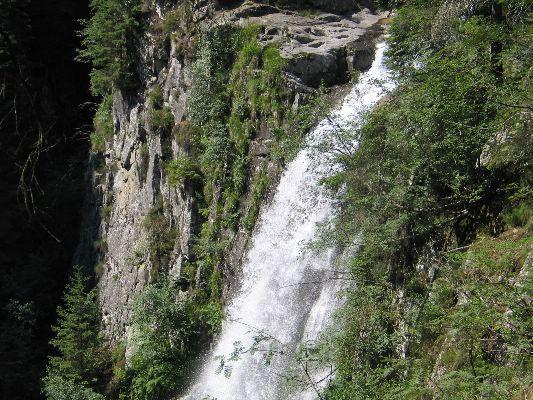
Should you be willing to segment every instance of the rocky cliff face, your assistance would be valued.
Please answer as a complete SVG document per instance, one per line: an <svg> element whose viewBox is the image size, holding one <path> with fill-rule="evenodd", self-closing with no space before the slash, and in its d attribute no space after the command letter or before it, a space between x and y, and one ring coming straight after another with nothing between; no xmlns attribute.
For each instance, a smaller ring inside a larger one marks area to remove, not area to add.
<svg viewBox="0 0 533 400"><path fill-rule="evenodd" d="M163 38L157 28L173 10L157 4L155 13L150 16L150 28L143 40L142 58L137 65L143 77L142 87L135 94L114 93L112 110L114 135L106 147L104 157L105 166L98 166L95 158L90 178L91 190L87 200L84 226L77 257L78 263L96 267L100 300L108 336L113 340L121 340L127 332L133 298L158 274L168 274L180 280L184 263L195 258L193 243L199 234L201 222L214 222L221 211L212 206L207 215L200 215L194 185L186 179L178 184L170 182L164 163L190 154L187 144L176 135L165 136L151 120L154 99L150 97L156 87L160 88L162 104L158 107L171 113L174 132L188 125L191 88L195 83L192 78L195 33L186 34L187 26L179 26L181 33L174 32ZM339 2L338 6L328 8L344 14L318 13L311 18L295 12L253 2L234 4L231 9L208 4L203 8L194 10L190 17L193 25L206 31L227 23L243 26L252 23L260 25L259 42L262 46L278 42L281 56L286 60L284 79L290 94L286 107L299 108L321 83L330 86L348 82L352 71L366 69L371 63L375 38L380 34L379 17L368 10L359 11L351 2ZM270 156L273 134L267 117L256 128L247 152L246 184L238 207L247 214L253 204L254 191L252 183L260 173L271 175L271 185L282 169L279 161ZM220 268L223 272L225 296L230 291L246 249L251 229L245 229L241 224L234 230L226 229L220 234L225 246ZM214 198L224 190L224 181L212 183ZM168 248L161 249L163 241Z"/></svg>

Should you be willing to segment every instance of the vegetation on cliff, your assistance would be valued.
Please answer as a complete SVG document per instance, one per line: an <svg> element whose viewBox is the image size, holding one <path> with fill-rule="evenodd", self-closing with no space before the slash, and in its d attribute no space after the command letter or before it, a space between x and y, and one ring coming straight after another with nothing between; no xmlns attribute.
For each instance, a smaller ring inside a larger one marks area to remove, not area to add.
<svg viewBox="0 0 533 400"><path fill-rule="evenodd" d="M296 112L287 107L290 96L282 76L284 62L275 46L261 47L256 38L262 27L251 25L242 29L230 25L223 25L201 33L197 44L198 52L193 68L193 85L190 102L190 125L178 132L180 141L189 149L189 155L168 165L172 177L202 177L203 185L196 186L197 196L200 201L200 214L205 217L195 250L199 262L194 269L200 268L204 282L209 282L211 273L219 273L216 269L222 260L227 243L224 239L224 232L230 231L235 232L242 225L251 230L255 224L260 200L265 197L269 178L265 171L270 160L281 165L284 159L290 158L301 139L316 118L311 107L303 108ZM250 152L252 141L261 129L273 131L275 140L267 151L269 156L251 183L249 177L254 174ZM250 189L252 193L250 206L246 207L244 195Z"/></svg>
<svg viewBox="0 0 533 400"><path fill-rule="evenodd" d="M51 343L56 352L50 358L46 376L44 380L44 392L47 398L53 400L73 399L86 400L105 399L100 393L104 392L106 385L106 374L110 359L101 330L101 314L96 299L97 291L88 289L88 279L80 269L76 267L67 285L63 299L63 304L57 309L58 321L53 328L55 336Z"/></svg>
<svg viewBox="0 0 533 400"><path fill-rule="evenodd" d="M162 277L144 290L140 296L136 299L133 324L134 329L132 341L135 348L129 367L115 369L115 379L119 380L119 398L146 400L164 400L169 398L188 383L191 376L191 366L195 364L195 358L203 350L209 338L219 327L221 316L220 310L215 304L201 303L194 298L187 298L175 288L175 283L170 279Z"/></svg>
<svg viewBox="0 0 533 400"><path fill-rule="evenodd" d="M389 58L401 84L388 101L369 114L360 129L346 134L348 140L358 139L361 145L354 153L338 155L343 170L325 182L335 192L342 188L336 227L328 238L338 245L349 245L355 240L363 243L348 267L358 287L348 292L348 299L339 316L343 330L337 332L331 360L337 366L336 378L325 394L325 399L420 399L527 398L531 393L531 296L533 288L531 278L532 227L531 223L532 85L532 11L527 2L441 2L407 1L399 9L391 27Z"/></svg>
<svg viewBox="0 0 533 400"><path fill-rule="evenodd" d="M138 87L140 82L136 66L139 60L138 55L141 35L143 31L143 11L146 11L146 6L142 0L90 0L90 7L93 15L86 22L82 31L83 41L83 47L80 53L80 59L92 63L91 78L91 89L94 95L104 95L110 93L114 87L127 91Z"/></svg>

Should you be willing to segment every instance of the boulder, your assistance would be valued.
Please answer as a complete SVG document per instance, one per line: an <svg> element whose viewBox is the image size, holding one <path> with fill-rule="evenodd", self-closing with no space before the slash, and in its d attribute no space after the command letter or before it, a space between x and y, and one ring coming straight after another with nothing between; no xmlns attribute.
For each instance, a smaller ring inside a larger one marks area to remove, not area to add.
<svg viewBox="0 0 533 400"><path fill-rule="evenodd" d="M373 59L375 40L382 30L379 22L383 15L374 14L368 9L354 13L352 8L349 17L330 13L323 13L312 17L304 16L298 13L261 6L253 3L245 3L240 7L231 11L230 15L226 17L243 25L253 23L265 27L259 41L264 45L279 44L281 54L287 61L288 67L287 72L298 79L302 84L316 89L322 83L328 86L345 83L348 81L353 70L363 70L369 67ZM333 5L338 4L333 1Z"/></svg>

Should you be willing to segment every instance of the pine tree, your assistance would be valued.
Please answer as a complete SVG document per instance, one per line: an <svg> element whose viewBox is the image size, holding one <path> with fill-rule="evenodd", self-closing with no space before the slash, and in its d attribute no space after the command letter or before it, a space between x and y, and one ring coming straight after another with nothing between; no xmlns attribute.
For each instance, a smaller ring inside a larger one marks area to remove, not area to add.
<svg viewBox="0 0 533 400"><path fill-rule="evenodd" d="M100 325L101 319L95 290L87 291L87 280L80 268L76 267L65 291L63 305L58 308L58 322L53 328L55 336L50 343L57 350L57 355L50 357L46 376L44 380L44 391L48 399L59 400L70 398L83 399L96 399L103 398L95 393L102 390L105 370L108 365L108 353L100 332Z"/></svg>

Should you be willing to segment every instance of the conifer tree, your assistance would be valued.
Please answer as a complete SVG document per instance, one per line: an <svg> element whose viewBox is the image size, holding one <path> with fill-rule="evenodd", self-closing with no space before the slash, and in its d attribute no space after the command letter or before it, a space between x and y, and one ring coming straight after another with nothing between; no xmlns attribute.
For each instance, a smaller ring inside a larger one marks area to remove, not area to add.
<svg viewBox="0 0 533 400"><path fill-rule="evenodd" d="M97 399L104 398L96 393L102 390L104 379L104 374L107 364L107 352L100 331L100 314L94 290L87 290L87 280L80 268L76 267L65 291L63 305L58 308L58 322L53 328L55 336L50 343L58 353L50 358L46 376L44 380L44 391L48 399L58 400L67 399Z"/></svg>

